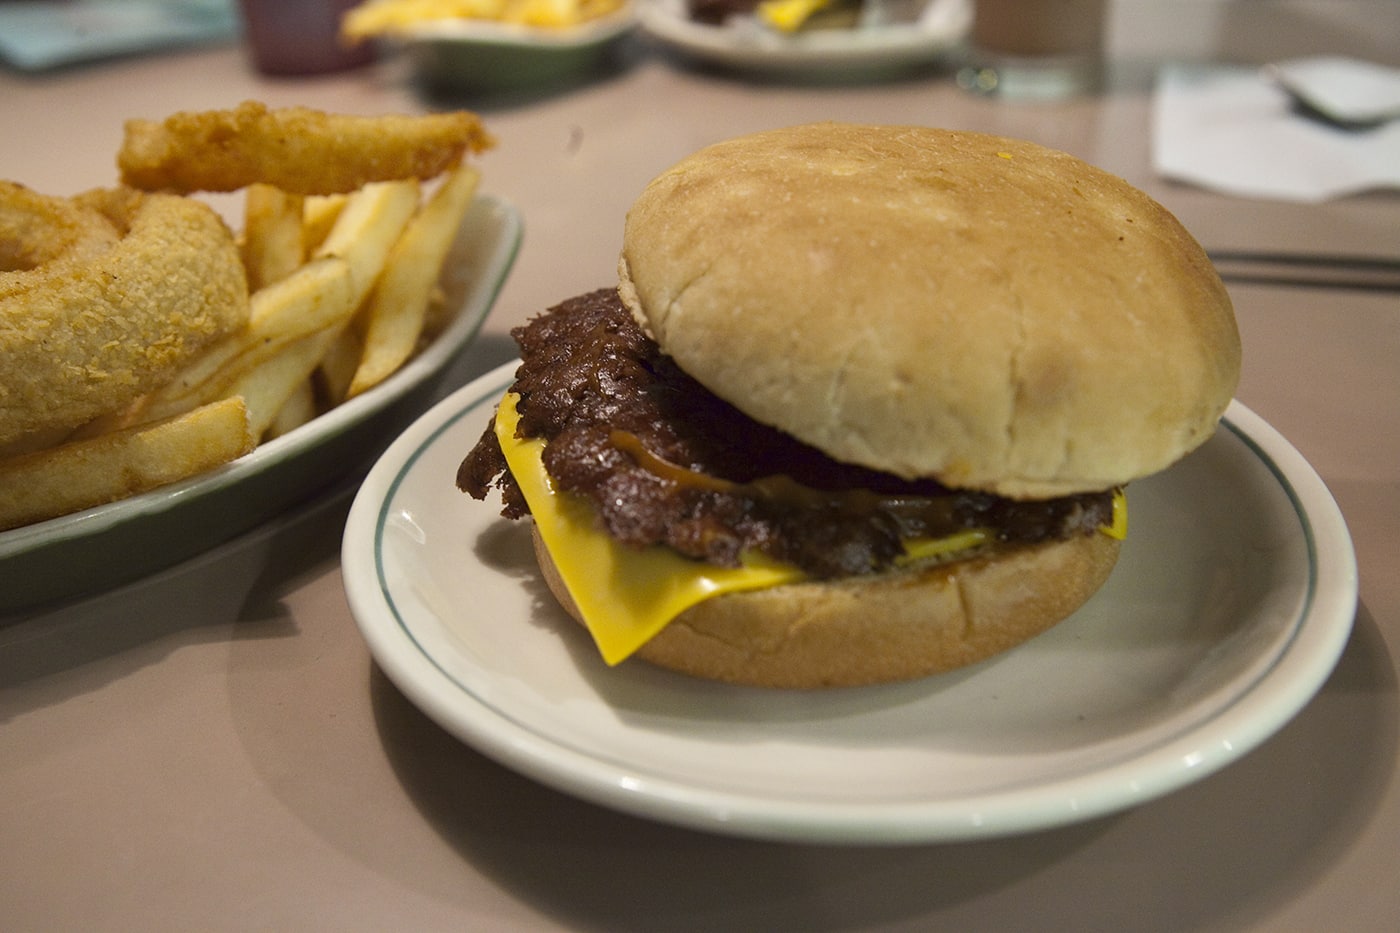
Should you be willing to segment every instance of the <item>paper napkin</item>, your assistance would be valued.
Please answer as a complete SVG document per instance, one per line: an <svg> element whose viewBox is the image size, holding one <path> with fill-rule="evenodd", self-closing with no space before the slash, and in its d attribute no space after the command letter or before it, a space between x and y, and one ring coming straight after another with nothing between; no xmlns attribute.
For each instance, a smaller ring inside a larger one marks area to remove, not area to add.
<svg viewBox="0 0 1400 933"><path fill-rule="evenodd" d="M1400 188L1400 120L1395 119L1362 129L1342 128L1328 123L1299 103L1280 83L1280 68L1312 90L1311 98L1350 114L1376 111L1400 93L1400 72L1361 62L1333 58L1282 63L1266 68L1210 65L1169 65L1160 71L1154 98L1152 150L1155 170L1167 177L1238 196L1315 203L1377 189Z"/></svg>

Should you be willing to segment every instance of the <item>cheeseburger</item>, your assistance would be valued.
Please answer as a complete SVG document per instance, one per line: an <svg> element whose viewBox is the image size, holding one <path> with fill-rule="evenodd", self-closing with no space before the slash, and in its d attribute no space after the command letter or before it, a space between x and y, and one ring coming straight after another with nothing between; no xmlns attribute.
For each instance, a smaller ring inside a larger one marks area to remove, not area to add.
<svg viewBox="0 0 1400 933"><path fill-rule="evenodd" d="M506 518L530 518L544 578L563 607L587 627L609 664L631 656L702 678L776 687L855 685L911 679L977 662L1022 643L1073 613L1106 582L1125 534L1125 486L1172 464L1210 437L1237 384L1241 350L1230 301L1201 248L1167 210L1125 182L1066 154L1019 140L926 128L825 123L759 133L704 148L651 181L626 216L617 286L569 299L514 331L523 360L489 427L459 469L458 486L477 499L499 489Z"/></svg>

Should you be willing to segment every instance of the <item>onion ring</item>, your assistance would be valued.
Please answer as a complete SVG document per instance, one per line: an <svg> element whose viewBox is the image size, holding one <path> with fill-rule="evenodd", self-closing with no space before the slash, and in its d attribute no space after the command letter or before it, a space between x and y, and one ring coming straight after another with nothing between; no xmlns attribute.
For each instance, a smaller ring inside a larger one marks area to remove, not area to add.
<svg viewBox="0 0 1400 933"><path fill-rule="evenodd" d="M162 384L210 343L247 322L248 300L245 275L233 236L211 207L191 199L119 189L93 191L70 199L41 195L21 185L0 180L0 360L0 448L17 449L28 438L46 438L122 408Z"/></svg>
<svg viewBox="0 0 1400 933"><path fill-rule="evenodd" d="M255 183L269 184L295 195L322 195L351 192L370 182L412 178L429 179L458 164L468 151L478 152L494 144L476 115L464 111L424 115L359 116L330 114L303 107L272 109L250 100L233 109L176 113L161 122L138 119L128 120L117 162L123 183L144 190L184 193L234 191Z"/></svg>

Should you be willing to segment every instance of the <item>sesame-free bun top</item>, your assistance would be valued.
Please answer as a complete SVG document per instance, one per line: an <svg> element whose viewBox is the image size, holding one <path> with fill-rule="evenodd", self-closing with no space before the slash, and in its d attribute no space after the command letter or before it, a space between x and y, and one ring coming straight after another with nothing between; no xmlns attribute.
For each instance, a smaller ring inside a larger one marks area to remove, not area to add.
<svg viewBox="0 0 1400 933"><path fill-rule="evenodd" d="M1209 437L1239 381L1240 345L1230 300L1201 247L1166 209L1128 183L1067 154L1022 141L925 127L822 123L763 132L709 146L652 180L628 213L620 262L620 292L639 320L686 372L746 413L846 462L1017 498L1038 498L1111 488L1165 468Z"/></svg>

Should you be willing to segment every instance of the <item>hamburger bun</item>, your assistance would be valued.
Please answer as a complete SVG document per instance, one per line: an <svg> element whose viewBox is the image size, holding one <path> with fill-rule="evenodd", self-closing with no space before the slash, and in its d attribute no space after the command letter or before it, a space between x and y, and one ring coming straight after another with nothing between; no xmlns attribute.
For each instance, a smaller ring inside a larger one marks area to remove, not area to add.
<svg viewBox="0 0 1400 933"><path fill-rule="evenodd" d="M729 593L698 603L681 614L638 650L636 656L657 666L691 676L749 686L801 689L871 685L915 679L977 663L1016 646L1047 630L1079 608L1106 581L1116 562L1121 542L1102 534L991 552L971 559L832 581L810 581L745 592ZM586 625L538 532L533 534L535 554L550 592L574 620Z"/></svg>
<svg viewBox="0 0 1400 933"><path fill-rule="evenodd" d="M620 294L641 323L688 374L756 420L779 428L839 459L910 478L927 477L1012 498L1042 498L1110 488L1159 471L1202 443L1213 431L1239 380L1240 345L1229 297L1203 250L1167 210L1126 182L1065 153L1002 137L913 126L868 126L829 123L786 128L721 142L686 158L649 184L627 215L620 261Z"/></svg>

